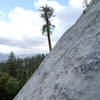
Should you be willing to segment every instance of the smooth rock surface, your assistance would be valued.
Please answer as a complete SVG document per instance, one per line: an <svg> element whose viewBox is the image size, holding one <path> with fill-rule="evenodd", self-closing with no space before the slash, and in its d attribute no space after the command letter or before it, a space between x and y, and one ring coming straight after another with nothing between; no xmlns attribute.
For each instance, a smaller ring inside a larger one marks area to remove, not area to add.
<svg viewBox="0 0 100 100"><path fill-rule="evenodd" d="M18 94L14 99L15 100L100 100L100 0L92 0L91 4L89 6L86 10L86 13L81 15L81 16L77 22L67 31L65 33L58 42L57 44L52 51L46 58L39 67L35 73Z"/></svg>

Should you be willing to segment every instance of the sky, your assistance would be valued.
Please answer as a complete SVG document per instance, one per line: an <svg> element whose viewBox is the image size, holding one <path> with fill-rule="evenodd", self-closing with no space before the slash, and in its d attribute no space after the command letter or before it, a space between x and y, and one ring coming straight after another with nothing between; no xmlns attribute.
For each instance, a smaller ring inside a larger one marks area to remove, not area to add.
<svg viewBox="0 0 100 100"><path fill-rule="evenodd" d="M47 37L42 35L41 29L44 21L42 20L40 16L39 7L44 5L47 4L52 7L53 7L55 12L54 13L55 17L53 18L52 19L52 24L54 24L56 26L54 31L51 37L51 39L53 47L54 47L57 42L67 29L72 26L79 17L81 15L83 8L82 9L82 4L83 0L0 0L0 53L9 53L12 51L16 54L20 55L21 54L32 54L43 53L47 53L49 52L48 43Z"/></svg>

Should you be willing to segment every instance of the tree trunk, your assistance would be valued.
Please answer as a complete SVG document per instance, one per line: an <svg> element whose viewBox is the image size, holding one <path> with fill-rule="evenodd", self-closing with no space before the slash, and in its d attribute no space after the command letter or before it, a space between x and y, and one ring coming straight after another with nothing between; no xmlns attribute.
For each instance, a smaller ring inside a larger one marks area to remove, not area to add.
<svg viewBox="0 0 100 100"><path fill-rule="evenodd" d="M50 30L51 29L47 28L47 35L49 48L50 52L52 49L50 36ZM49 25L49 21L47 15L47 11L45 12L46 14L46 24Z"/></svg>
<svg viewBox="0 0 100 100"><path fill-rule="evenodd" d="M48 40L49 49L51 52L52 48L51 43L50 34L48 32L47 36Z"/></svg>

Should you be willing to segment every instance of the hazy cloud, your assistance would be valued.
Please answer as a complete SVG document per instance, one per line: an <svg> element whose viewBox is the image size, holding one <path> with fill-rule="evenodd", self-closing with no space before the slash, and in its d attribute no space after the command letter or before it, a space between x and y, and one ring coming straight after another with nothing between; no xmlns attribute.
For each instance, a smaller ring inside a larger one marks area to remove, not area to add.
<svg viewBox="0 0 100 100"><path fill-rule="evenodd" d="M19 7L14 8L16 9L12 9L12 11L7 14L9 21L5 21L1 19L0 20L0 47L2 50L0 49L0 52L9 52L10 50L16 52L16 53L20 53L33 52L31 53L38 52L43 52L48 51L48 45L47 38L41 34L41 29L43 22L43 21L40 17L39 11L25 10L26 9ZM61 36L76 20L80 15L82 11L81 7L75 3L75 0L70 0L69 4L65 6L60 4L56 1L50 0L49 1L45 0L39 0L34 3L34 4L37 9L41 6L47 3L52 7L55 9L55 13L56 17L54 19L53 17L52 23L55 24L56 28L52 36L52 44L54 45ZM4 14L4 12L0 12L0 15ZM81 0L77 0L79 1Z"/></svg>

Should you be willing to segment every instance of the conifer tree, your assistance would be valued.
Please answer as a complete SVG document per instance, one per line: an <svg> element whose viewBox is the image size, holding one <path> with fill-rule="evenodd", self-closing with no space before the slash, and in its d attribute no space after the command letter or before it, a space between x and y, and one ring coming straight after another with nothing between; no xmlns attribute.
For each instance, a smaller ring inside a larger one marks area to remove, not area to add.
<svg viewBox="0 0 100 100"><path fill-rule="evenodd" d="M51 24L51 20L50 22L51 17L53 17L54 9L46 5L47 6L44 6L40 7L41 15L42 18L44 19L45 23L42 28L42 33L44 36L46 32L46 34L48 39L49 49L51 52L52 48L50 36L52 32L52 28L53 30L55 26Z"/></svg>
<svg viewBox="0 0 100 100"><path fill-rule="evenodd" d="M8 60L8 65L7 63L8 67L8 72L11 76L16 77L16 65L15 56L13 52L11 52L9 57Z"/></svg>

